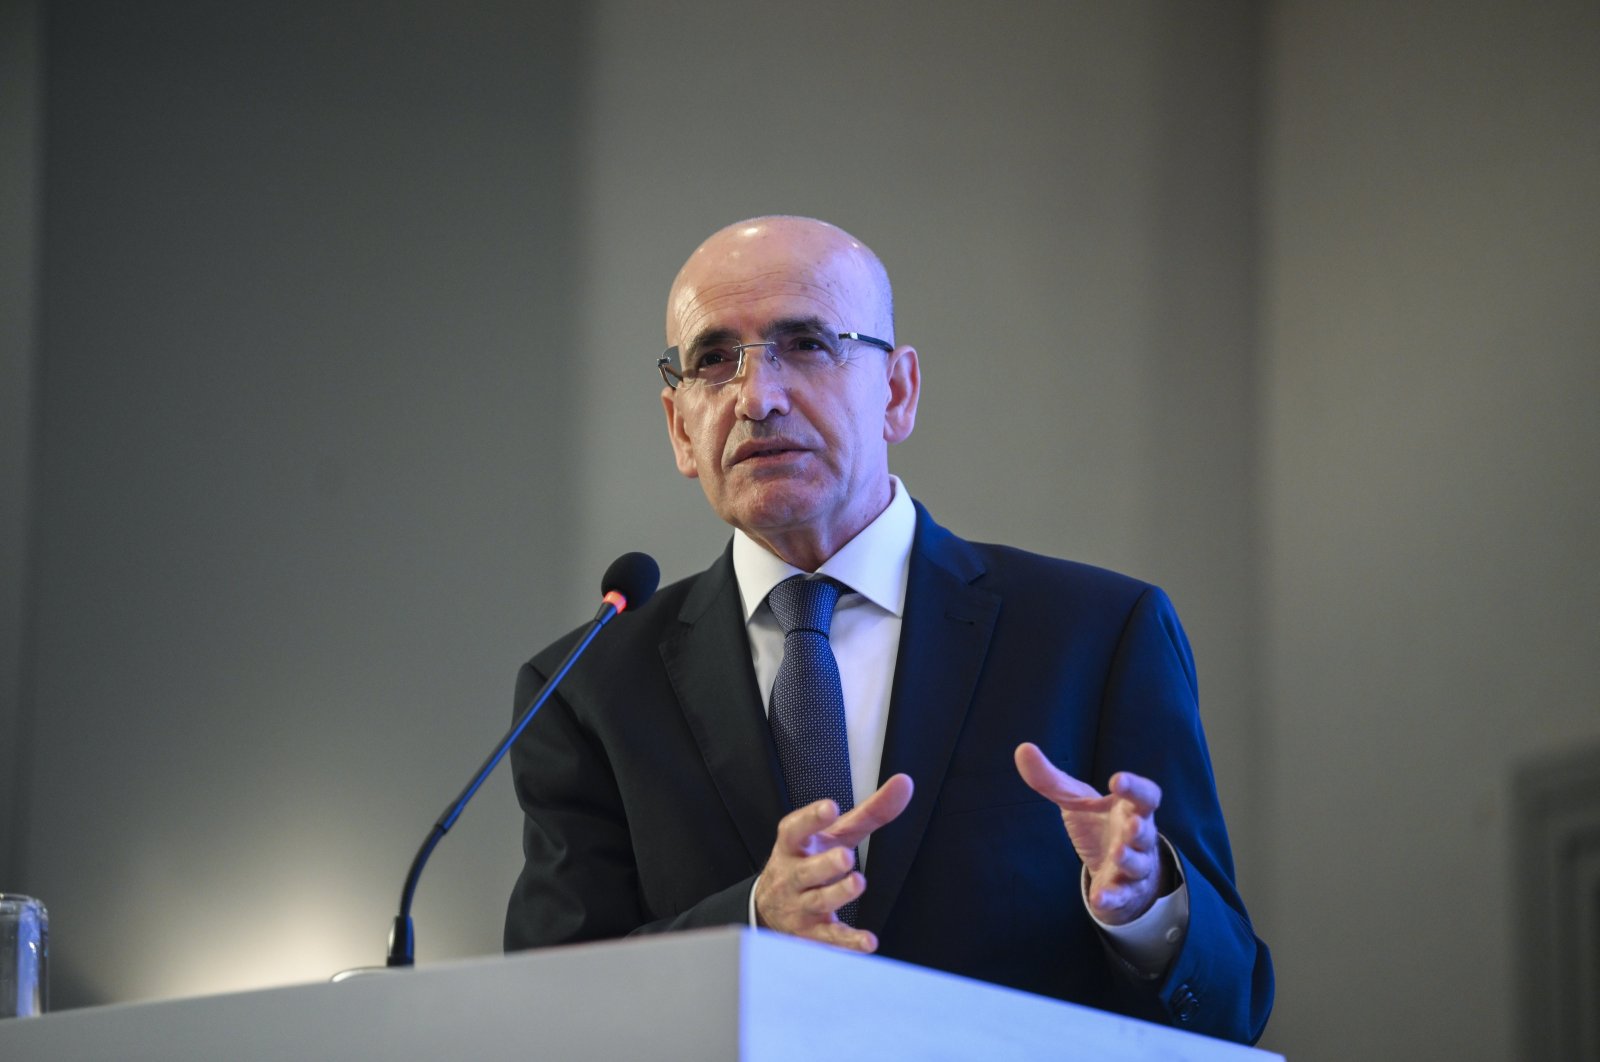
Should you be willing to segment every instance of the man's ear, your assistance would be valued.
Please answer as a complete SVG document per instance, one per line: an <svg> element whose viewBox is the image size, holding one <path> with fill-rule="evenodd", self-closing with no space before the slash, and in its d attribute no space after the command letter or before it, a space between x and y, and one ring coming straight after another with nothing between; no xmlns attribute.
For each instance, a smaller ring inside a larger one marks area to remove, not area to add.
<svg viewBox="0 0 1600 1062"><path fill-rule="evenodd" d="M661 397L666 417L669 437L674 453L676 465L681 474L689 478L699 478L692 444L688 434L684 419L676 404L676 391L669 387L663 387Z"/></svg>
<svg viewBox="0 0 1600 1062"><path fill-rule="evenodd" d="M889 396L885 414L884 439L891 444L902 442L912 434L920 392L920 369L918 355L914 348L902 345L888 355L888 374Z"/></svg>

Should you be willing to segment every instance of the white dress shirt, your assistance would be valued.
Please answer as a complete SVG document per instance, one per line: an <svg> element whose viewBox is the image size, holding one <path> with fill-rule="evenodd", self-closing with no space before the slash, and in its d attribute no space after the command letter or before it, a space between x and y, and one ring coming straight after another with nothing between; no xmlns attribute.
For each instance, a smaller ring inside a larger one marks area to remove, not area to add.
<svg viewBox="0 0 1600 1062"><path fill-rule="evenodd" d="M826 561L817 571L846 586L836 606L829 639L838 663L843 688L853 791L858 801L877 789L900 637L916 517L912 502L898 477L891 477L892 499L883 513ZM789 577L808 574L788 564L739 530L735 530L732 559L743 607L758 687L766 707L783 657L784 635L766 600L771 589ZM1119 955L1142 977L1158 976L1180 945L1188 924L1188 899L1180 868L1178 890L1156 902L1142 917L1123 926L1112 926L1096 921ZM870 837L859 845L861 865L866 866ZM750 902L750 925L756 925L753 889ZM1083 883L1087 910L1087 874Z"/></svg>

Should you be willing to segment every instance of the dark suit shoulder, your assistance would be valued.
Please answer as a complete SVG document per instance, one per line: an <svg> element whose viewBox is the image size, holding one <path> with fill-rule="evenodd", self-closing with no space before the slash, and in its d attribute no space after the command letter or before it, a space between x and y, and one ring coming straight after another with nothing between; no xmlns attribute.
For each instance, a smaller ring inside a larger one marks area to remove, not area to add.
<svg viewBox="0 0 1600 1062"><path fill-rule="evenodd" d="M1149 595L1171 610L1165 594L1154 584L1105 568L1078 561L1054 557L1006 545L965 540L941 526L918 504L917 547L925 556L979 588L988 588L1010 600L1046 603L1053 601L1069 607L1084 606L1126 613L1141 599Z"/></svg>
<svg viewBox="0 0 1600 1062"><path fill-rule="evenodd" d="M1155 588L1153 584L1129 575L1083 562L1036 553L1006 545L990 543L971 543L988 561L989 570L1010 581L1032 580L1041 581L1051 587L1091 588L1101 593L1135 597Z"/></svg>

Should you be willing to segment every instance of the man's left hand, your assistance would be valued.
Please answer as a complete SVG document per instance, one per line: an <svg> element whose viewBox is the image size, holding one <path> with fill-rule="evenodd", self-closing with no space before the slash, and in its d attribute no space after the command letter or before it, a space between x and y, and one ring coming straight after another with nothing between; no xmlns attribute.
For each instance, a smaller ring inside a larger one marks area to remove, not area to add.
<svg viewBox="0 0 1600 1062"><path fill-rule="evenodd" d="M1154 816L1161 799L1161 788L1153 781L1129 772L1119 772L1109 779L1110 792L1104 795L1055 767L1035 744L1025 743L1017 747L1014 758L1021 777L1033 789L1057 805L1071 842L1089 875L1089 907L1094 916L1107 925L1124 925L1146 913L1157 898L1172 890L1172 873L1162 856Z"/></svg>

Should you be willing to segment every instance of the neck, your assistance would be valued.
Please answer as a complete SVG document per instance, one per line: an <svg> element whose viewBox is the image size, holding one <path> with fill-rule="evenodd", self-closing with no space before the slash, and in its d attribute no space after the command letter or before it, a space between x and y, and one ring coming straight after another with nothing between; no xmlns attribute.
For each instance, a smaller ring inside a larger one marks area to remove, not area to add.
<svg viewBox="0 0 1600 1062"><path fill-rule="evenodd" d="M859 528L842 537L818 536L805 532L771 535L751 532L750 537L761 546L795 568L809 573L814 572L859 532Z"/></svg>

